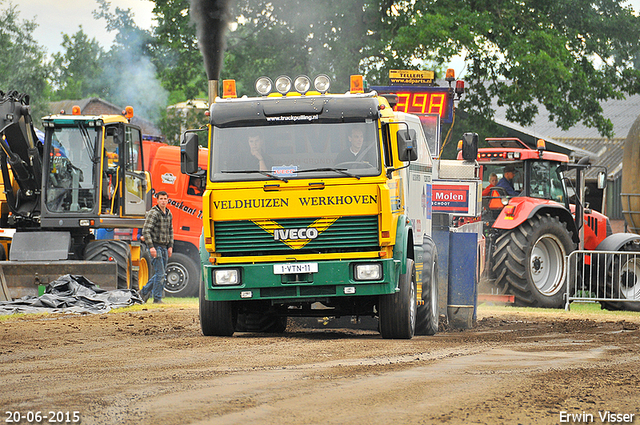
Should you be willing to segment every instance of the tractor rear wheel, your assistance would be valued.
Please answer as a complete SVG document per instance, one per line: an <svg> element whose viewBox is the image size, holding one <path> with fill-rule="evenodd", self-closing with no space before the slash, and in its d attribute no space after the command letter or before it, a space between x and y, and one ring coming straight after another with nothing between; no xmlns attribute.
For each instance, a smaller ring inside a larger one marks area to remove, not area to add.
<svg viewBox="0 0 640 425"><path fill-rule="evenodd" d="M514 295L518 305L551 308L564 308L564 296L566 292L567 255L575 249L571 233L563 223L557 217L548 215L536 215L518 227L500 236L496 241L496 245L493 255L492 268L496 276L496 285L508 287L508 292Z"/></svg>

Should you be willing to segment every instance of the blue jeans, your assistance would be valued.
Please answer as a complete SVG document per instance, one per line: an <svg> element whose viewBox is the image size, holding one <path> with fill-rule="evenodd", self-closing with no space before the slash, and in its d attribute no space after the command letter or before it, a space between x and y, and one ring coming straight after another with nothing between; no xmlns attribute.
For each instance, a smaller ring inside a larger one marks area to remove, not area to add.
<svg viewBox="0 0 640 425"><path fill-rule="evenodd" d="M162 246L156 246L156 257L151 260L152 265L154 270L154 274L140 292L142 296L150 292L153 296L154 300L161 300L163 295L164 287L164 282L166 273L166 269L168 261L168 251L166 247Z"/></svg>

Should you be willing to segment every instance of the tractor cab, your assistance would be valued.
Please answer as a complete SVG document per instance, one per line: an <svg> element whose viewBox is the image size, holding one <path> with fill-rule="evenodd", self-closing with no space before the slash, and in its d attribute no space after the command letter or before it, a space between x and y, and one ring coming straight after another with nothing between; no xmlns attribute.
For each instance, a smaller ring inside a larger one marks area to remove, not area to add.
<svg viewBox="0 0 640 425"><path fill-rule="evenodd" d="M478 163L482 165L483 187L483 219L491 225L499 218L513 218L512 214L516 212L515 206L521 203L521 198L534 198L534 200L554 202L569 208L566 185L562 173L569 158L562 154L546 151L542 144L536 149L532 149L517 138L486 138L490 148L480 148L478 154ZM505 206L512 206L505 211Z"/></svg>

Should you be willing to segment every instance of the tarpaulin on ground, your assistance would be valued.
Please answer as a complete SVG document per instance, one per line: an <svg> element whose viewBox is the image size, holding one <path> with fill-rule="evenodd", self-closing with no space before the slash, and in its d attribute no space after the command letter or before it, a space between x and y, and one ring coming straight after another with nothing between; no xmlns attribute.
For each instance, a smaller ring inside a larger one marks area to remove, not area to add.
<svg viewBox="0 0 640 425"><path fill-rule="evenodd" d="M27 296L11 301L0 301L0 314L29 313L47 312L52 313L104 313L113 309L142 303L140 296L135 290L127 289L122 289L107 291L98 287L91 281L80 275L72 275L68 274L60 277L48 284L43 295L38 297L32 296Z"/></svg>

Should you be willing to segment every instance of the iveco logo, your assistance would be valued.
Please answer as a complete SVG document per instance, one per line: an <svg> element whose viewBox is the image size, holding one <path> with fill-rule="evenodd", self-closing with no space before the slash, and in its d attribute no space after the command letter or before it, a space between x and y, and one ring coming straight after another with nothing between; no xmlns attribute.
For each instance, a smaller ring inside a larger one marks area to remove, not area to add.
<svg viewBox="0 0 640 425"><path fill-rule="evenodd" d="M313 239L317 238L319 233L317 229L312 227L307 228L291 229L274 229L274 240L285 240L308 239Z"/></svg>
<svg viewBox="0 0 640 425"><path fill-rule="evenodd" d="M272 235L274 241L278 241L292 249L297 250L302 248L315 239L325 231L341 217L326 217L319 218L312 222L308 227L292 228L285 228L277 222L269 219L257 220L252 221L262 229Z"/></svg>

